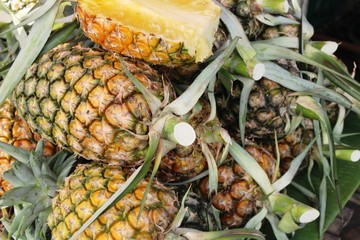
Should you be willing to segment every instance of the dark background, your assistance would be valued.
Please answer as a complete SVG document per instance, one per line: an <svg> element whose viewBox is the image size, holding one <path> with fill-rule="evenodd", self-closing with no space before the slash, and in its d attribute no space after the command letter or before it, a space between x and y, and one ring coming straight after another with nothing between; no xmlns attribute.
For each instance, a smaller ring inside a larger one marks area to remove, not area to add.
<svg viewBox="0 0 360 240"><path fill-rule="evenodd" d="M358 67L356 70L355 80L360 80L360 0L309 0L309 5L307 17L309 21L314 27L315 34L312 39L315 40L330 40L341 43L335 55L347 65L349 71L352 72L355 63ZM324 239L325 240L360 240L360 187L343 211L343 215L338 217L330 227Z"/></svg>
<svg viewBox="0 0 360 240"><path fill-rule="evenodd" d="M314 40L332 40L336 42L341 43L335 55L341 59L347 65L350 72L354 69L354 61L357 66L355 79L360 80L360 4L360 0L309 0L309 5L307 17L309 21L314 27L315 31Z"/></svg>

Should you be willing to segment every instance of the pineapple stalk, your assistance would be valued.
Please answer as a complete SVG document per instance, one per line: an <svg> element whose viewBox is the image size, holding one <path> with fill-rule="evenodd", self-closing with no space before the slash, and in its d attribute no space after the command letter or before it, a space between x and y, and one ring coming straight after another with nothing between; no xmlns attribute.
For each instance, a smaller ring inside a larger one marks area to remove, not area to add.
<svg viewBox="0 0 360 240"><path fill-rule="evenodd" d="M336 159L346 160L344 161L358 162L360 159L360 150L348 149L339 149L335 150Z"/></svg>
<svg viewBox="0 0 360 240"><path fill-rule="evenodd" d="M313 41L308 43L309 44L313 47L322 51L329 55L331 55L336 52L337 49L339 45L338 43L331 41Z"/></svg>
<svg viewBox="0 0 360 240"><path fill-rule="evenodd" d="M272 211L276 214L283 215L290 211L293 220L299 223L308 223L313 221L319 217L319 211L313 208L301 203L296 200L293 199L286 195L278 193L274 193L269 196L269 200L271 207Z"/></svg>
<svg viewBox="0 0 360 240"><path fill-rule="evenodd" d="M264 11L270 13L283 14L288 13L289 9L289 7L288 0L255 0L256 3L262 7Z"/></svg>
<svg viewBox="0 0 360 240"><path fill-rule="evenodd" d="M196 138L196 134L194 129L193 128L190 124L185 122L180 122L179 124L178 120L174 117L173 117L166 121L162 134L162 136L163 134L165 139L167 139L176 144L179 144L183 146L189 146L194 142Z"/></svg>

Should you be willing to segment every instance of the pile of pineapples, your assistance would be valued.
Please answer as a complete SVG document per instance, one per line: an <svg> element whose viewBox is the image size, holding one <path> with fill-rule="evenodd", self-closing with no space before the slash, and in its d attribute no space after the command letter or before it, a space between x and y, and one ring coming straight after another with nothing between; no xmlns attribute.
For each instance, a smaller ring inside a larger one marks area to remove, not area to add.
<svg viewBox="0 0 360 240"><path fill-rule="evenodd" d="M359 161L359 152L344 144L339 137L342 132L346 109L360 114L360 86L334 54L337 43L311 41L313 30L303 14L304 2L296 0L205 0L101 1L89 0L67 1L48 0L28 1L2 0L0 10L10 18L0 24L0 150L0 179L1 233L4 239L196 239L266 239L261 229L267 219L276 239L289 239L294 232L308 223L324 217L324 205L310 206L287 196L286 188L298 173L317 164L323 169L322 175L336 184L335 159ZM309 191L298 185L298 189L309 196Z"/></svg>

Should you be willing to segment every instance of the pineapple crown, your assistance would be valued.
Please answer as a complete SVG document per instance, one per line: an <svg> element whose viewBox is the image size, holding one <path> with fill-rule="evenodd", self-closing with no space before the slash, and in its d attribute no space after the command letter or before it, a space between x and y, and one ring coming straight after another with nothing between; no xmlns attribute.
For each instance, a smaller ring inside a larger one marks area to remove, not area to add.
<svg viewBox="0 0 360 240"><path fill-rule="evenodd" d="M13 188L6 192L0 199L0 207L14 207L14 217L11 219L3 219L1 220L7 231L9 236L14 236L18 239L45 239L47 227L47 219L51 209L51 200L55 197L59 185L61 185L65 178L70 172L76 160L75 156L64 150L61 151L51 157L44 157L43 153L44 145L44 141L39 141L35 150L31 152L5 143L0 142L0 149L18 159L13 164L12 168L4 173L3 177L13 185Z"/></svg>

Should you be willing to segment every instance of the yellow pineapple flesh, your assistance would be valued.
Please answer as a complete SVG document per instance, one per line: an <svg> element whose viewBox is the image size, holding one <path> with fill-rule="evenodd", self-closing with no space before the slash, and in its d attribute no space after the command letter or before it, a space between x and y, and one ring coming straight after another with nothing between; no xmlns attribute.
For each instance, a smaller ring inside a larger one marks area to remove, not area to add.
<svg viewBox="0 0 360 240"><path fill-rule="evenodd" d="M151 2L144 0L129 1L123 0L111 1L79 0L77 7L77 16L80 22L82 29L89 38L100 45L105 49L120 53L124 55L143 60L156 64L171 66L177 66L193 62L200 62L204 60L212 54L212 49L215 33L218 27L220 15L220 8L210 0L156 0Z"/></svg>

